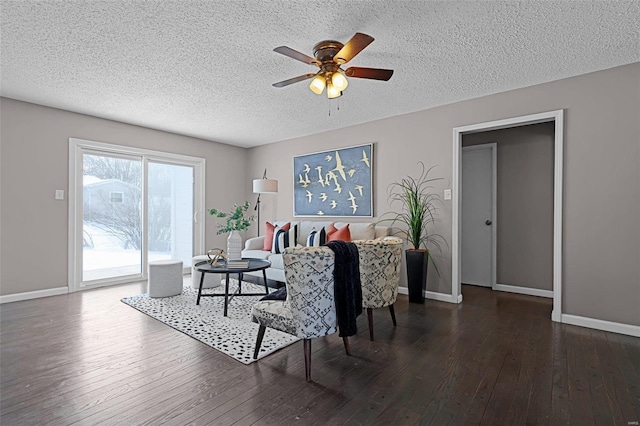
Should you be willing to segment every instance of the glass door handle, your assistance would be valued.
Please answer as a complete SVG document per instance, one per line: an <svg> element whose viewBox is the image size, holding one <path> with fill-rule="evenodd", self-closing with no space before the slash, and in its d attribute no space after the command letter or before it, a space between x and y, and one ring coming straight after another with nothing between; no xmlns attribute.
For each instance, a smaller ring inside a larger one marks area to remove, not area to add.
<svg viewBox="0 0 640 426"><path fill-rule="evenodd" d="M198 223L198 211L195 211L193 217L194 223Z"/></svg>

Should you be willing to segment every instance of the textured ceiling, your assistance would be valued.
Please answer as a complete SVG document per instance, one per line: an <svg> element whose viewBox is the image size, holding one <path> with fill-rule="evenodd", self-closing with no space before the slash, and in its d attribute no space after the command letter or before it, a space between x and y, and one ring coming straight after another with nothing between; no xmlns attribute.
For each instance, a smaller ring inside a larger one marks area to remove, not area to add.
<svg viewBox="0 0 640 426"><path fill-rule="evenodd" d="M471 98L640 61L638 37L640 2L616 1L489 1L442 2L420 1L204 1L1 1L1 96L245 147L254 146L357 124ZM327 38L345 42L357 31L372 35L376 40L348 64L353 66L391 68L396 71L389 82L352 79L342 98L331 101L308 90L308 81L278 89L271 83L310 72L316 68L273 52L274 47L285 45L312 56L314 44Z"/></svg>

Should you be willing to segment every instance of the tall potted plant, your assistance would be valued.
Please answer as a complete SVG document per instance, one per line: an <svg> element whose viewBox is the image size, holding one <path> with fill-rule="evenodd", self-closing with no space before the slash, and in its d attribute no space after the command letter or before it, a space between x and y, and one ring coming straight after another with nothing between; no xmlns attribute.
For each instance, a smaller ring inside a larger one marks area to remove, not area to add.
<svg viewBox="0 0 640 426"><path fill-rule="evenodd" d="M254 219L254 215L245 219L244 214L249 208L250 202L246 201L240 205L234 204L233 209L227 213L214 208L209 209L209 214L219 218L226 218L226 225L218 224L218 235L230 232L227 241L227 258L230 260L237 260L241 258L242 243L242 239L238 232L247 230Z"/></svg>
<svg viewBox="0 0 640 426"><path fill-rule="evenodd" d="M398 224L403 225L394 233L399 233L405 236L411 248L406 250L407 273L409 296L410 303L424 303L424 292L426 285L428 263L431 262L437 274L440 275L437 266L430 249L434 248L441 252L441 243L447 244L441 235L429 232L436 220L436 203L440 201L440 197L434 191L432 183L443 178L429 178L429 174L435 166L426 169L424 163L419 162L422 169L420 175L416 178L409 176L398 182L390 183L388 190L389 194L388 199L391 208L398 207L397 211L387 213L393 217L380 220L391 222L391 226Z"/></svg>

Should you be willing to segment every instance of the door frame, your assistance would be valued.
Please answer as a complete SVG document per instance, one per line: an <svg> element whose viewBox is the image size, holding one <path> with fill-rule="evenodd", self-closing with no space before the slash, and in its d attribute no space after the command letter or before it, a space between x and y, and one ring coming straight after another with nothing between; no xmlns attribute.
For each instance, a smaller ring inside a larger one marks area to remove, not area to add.
<svg viewBox="0 0 640 426"><path fill-rule="evenodd" d="M461 146L461 156L463 151L471 151L483 149L491 149L491 176L492 180L491 185L492 190L491 215L492 226L491 233L491 274L490 281L491 287L494 291L496 288L497 276L497 142L493 142L463 147ZM461 174L459 178L463 178Z"/></svg>
<svg viewBox="0 0 640 426"><path fill-rule="evenodd" d="M206 163L204 158L188 156L184 155L74 138L69 138L69 179L68 198L69 202L68 227L68 291L72 292L133 281L131 277L103 282L99 280L89 286L82 286L82 262L78 256L82 256L82 227L78 225L78 220L83 216L83 181L82 156L84 151L89 150L113 155L136 156L140 157L143 163L142 190L143 209L142 216L142 226L146 227L147 196L147 178L144 172L149 161L188 166L192 166L194 170L194 182L193 195L194 199L193 236L193 247L194 253L204 253L205 239L204 212L205 192L205 177ZM147 261L147 251L146 233L143 233L142 250L143 269L141 275L136 274L135 280L146 279L148 274L144 267Z"/></svg>
<svg viewBox="0 0 640 426"><path fill-rule="evenodd" d="M461 178L461 150L462 138L464 134L519 127L526 125L550 122L554 122L554 152L553 227L553 308L551 316L552 321L561 322L562 316L562 257L563 181L563 161L564 127L563 110L557 110L458 127L453 128L453 164L452 187L452 299L458 303L462 303L460 258L461 242L460 230L461 222L460 200Z"/></svg>

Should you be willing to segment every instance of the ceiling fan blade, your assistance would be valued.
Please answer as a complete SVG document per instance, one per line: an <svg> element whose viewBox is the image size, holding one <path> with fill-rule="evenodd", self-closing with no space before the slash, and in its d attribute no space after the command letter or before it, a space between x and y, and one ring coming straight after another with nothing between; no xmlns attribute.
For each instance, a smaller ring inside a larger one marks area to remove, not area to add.
<svg viewBox="0 0 640 426"><path fill-rule="evenodd" d="M278 82L273 84L274 87L278 87L279 88L283 87L302 81L309 79L315 76L317 74L312 73L308 73L303 75Z"/></svg>
<svg viewBox="0 0 640 426"><path fill-rule="evenodd" d="M349 77L370 79L388 81L393 74L394 70L373 68L354 67L350 67L345 70L345 75Z"/></svg>
<svg viewBox="0 0 640 426"><path fill-rule="evenodd" d="M292 58L308 64L320 66L320 62L313 58L302 53L292 49L286 46L275 47L274 50L276 52Z"/></svg>
<svg viewBox="0 0 640 426"><path fill-rule="evenodd" d="M341 49L334 57L334 61L339 64L343 64L348 62L359 53L372 42L374 41L374 38L368 35L361 33L356 33Z"/></svg>

